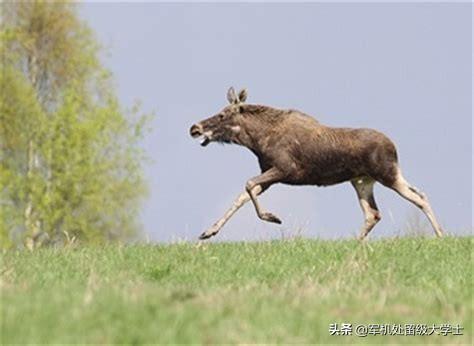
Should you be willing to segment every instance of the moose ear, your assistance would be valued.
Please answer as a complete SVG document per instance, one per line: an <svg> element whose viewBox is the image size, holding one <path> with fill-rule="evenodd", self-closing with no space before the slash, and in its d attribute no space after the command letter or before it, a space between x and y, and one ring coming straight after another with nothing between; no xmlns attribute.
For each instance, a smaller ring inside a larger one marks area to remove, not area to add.
<svg viewBox="0 0 474 346"><path fill-rule="evenodd" d="M247 97L247 89L243 89L239 92L238 99L239 99L239 103L244 103L246 101Z"/></svg>
<svg viewBox="0 0 474 346"><path fill-rule="evenodd" d="M227 95L227 99L230 104L233 104L238 103L238 99L234 89L235 88L231 87L228 90Z"/></svg>

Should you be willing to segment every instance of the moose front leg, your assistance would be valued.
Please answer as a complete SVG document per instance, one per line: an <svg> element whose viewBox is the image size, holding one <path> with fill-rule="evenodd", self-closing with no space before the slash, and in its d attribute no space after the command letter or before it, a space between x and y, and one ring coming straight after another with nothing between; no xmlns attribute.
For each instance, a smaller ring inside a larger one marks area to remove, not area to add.
<svg viewBox="0 0 474 346"><path fill-rule="evenodd" d="M238 197L233 204L227 211L222 218L221 218L216 222L208 229L199 236L199 240L204 240L216 235L230 218L245 204L250 200L250 195L246 192L242 192ZM256 195L258 195L265 191L269 186L265 185L259 185L255 186L253 190Z"/></svg>
<svg viewBox="0 0 474 346"><path fill-rule="evenodd" d="M282 223L280 219L274 215L268 212L264 212L260 206L257 199L258 192L257 191L258 187L263 185L267 188L273 184L281 180L282 176L281 172L275 168L271 168L262 174L251 179L246 183L246 190L249 195L251 200L254 205L256 212L259 218L265 221L281 224Z"/></svg>
<svg viewBox="0 0 474 346"><path fill-rule="evenodd" d="M207 230L200 235L199 238L201 240L207 239L217 234L227 221L231 218L234 213L250 200L250 195L246 192L242 192L234 202L230 209L224 214L224 216L215 223ZM258 188L257 195L261 192L262 188Z"/></svg>

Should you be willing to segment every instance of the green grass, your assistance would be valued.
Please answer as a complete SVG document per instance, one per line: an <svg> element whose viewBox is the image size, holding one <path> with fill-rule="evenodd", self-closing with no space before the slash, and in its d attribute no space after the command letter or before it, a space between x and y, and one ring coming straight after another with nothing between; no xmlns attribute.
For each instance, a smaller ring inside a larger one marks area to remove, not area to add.
<svg viewBox="0 0 474 346"><path fill-rule="evenodd" d="M20 343L118 343L131 344L154 343L321 343L472 344L472 237L448 237L441 240L425 238L402 238L373 241L364 246L352 241L291 240L256 243L212 243L198 247L194 244L88 247L3 252L1 264L1 340L3 344ZM360 324L443 324L461 324L464 328L462 336L331 336L328 331L330 322Z"/></svg>

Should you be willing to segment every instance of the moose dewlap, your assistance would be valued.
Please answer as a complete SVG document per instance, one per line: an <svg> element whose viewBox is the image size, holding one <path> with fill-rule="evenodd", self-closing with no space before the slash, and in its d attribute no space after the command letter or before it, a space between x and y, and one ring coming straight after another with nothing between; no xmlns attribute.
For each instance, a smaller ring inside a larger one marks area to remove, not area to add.
<svg viewBox="0 0 474 346"><path fill-rule="evenodd" d="M227 93L228 105L215 115L192 126L189 131L192 137L201 138L201 146L207 146L210 142L233 143L249 148L258 158L261 174L247 181L244 192L238 196L229 210L211 227L201 235L199 239L206 239L216 235L235 212L248 201L252 201L258 217L263 220L276 223L281 223L280 219L271 213L264 211L258 201L257 196L276 183L295 185L310 185L327 186L349 181L355 188L365 219L358 239L364 239L381 217L374 198L373 185L378 182L391 189L421 209L429 219L437 236L441 237L443 233L425 195L412 186L404 179L398 164L396 148L392 141L382 133L372 129L338 128L323 125L313 118L297 110L282 110L262 105L246 104L247 93L245 89L238 93L231 87Z"/></svg>

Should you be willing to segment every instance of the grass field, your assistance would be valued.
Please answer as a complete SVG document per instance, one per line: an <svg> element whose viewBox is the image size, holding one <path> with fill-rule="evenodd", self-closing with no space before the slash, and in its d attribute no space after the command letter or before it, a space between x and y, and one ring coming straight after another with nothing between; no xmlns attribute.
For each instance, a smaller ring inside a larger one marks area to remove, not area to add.
<svg viewBox="0 0 474 346"><path fill-rule="evenodd" d="M194 244L88 247L26 251L10 251L2 253L1 270L1 344L22 343L123 343L130 344L153 343L320 343L472 344L472 248L474 237L448 237L441 240L426 238L402 238L373 241L364 246L352 240L328 241L302 239L256 243L215 243L198 246ZM461 324L463 335L399 336L330 336L329 323L376 324Z"/></svg>

